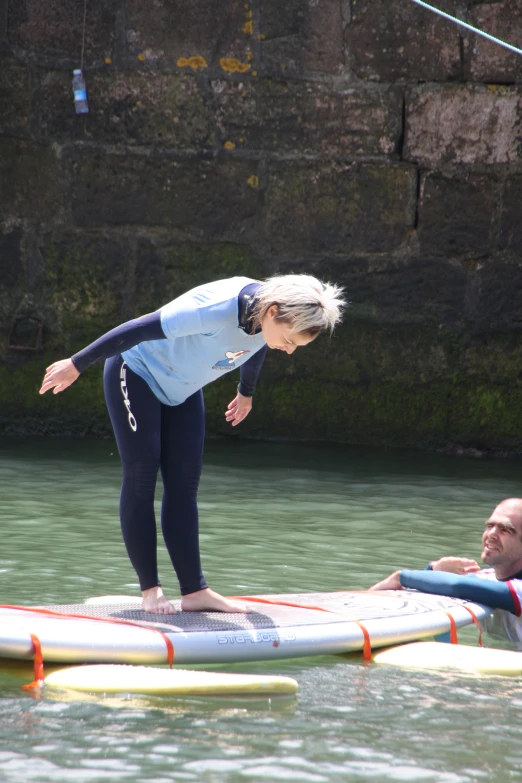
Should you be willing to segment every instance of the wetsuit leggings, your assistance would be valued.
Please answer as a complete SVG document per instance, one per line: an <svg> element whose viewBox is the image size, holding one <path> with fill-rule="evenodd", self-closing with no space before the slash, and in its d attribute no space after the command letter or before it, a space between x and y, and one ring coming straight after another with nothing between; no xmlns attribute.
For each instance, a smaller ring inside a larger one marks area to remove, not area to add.
<svg viewBox="0 0 522 783"><path fill-rule="evenodd" d="M119 355L106 360L104 375L105 396L123 466L123 481L120 503L120 515L123 537L128 554L139 579L141 589L145 590L160 584L157 565L157 541L154 498L157 475L160 470L164 489L161 513L161 521L163 537L179 581L182 595L207 587L201 568L198 535L197 494L201 472L205 422L203 396L201 389L179 406L168 406L161 403L144 380L132 371Z"/></svg>

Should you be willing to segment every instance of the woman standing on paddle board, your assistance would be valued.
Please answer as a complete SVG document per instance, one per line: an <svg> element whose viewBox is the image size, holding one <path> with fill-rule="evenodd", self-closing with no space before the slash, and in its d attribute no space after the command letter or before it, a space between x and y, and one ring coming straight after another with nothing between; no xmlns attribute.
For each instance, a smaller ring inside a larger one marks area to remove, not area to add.
<svg viewBox="0 0 522 783"><path fill-rule="evenodd" d="M240 381L236 395L227 408L225 419L236 427L252 409L252 396L267 348L291 353L313 341L321 331L332 331L342 314L341 288L307 275L284 275L270 278L262 283L242 276L198 286L156 311L115 328L78 353L48 367L39 393L54 389L54 395L68 388L87 367L106 359L104 374L105 396L123 467L123 481L120 504L122 533L130 560L138 575L143 596L143 610L170 614L176 610L164 595L158 576L154 496L157 474L161 471L164 489L161 517L163 537L180 584L182 610L245 611L244 607L208 589L201 567L198 536L197 492L201 473L205 423L202 387L240 366Z"/></svg>

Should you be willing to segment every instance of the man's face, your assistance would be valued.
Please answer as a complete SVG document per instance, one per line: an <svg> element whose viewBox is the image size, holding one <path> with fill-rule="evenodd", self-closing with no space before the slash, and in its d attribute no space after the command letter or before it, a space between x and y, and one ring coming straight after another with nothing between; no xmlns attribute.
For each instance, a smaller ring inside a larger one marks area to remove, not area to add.
<svg viewBox="0 0 522 783"><path fill-rule="evenodd" d="M483 551L481 557L483 562L494 568L498 578L505 578L522 570L522 518L519 511L511 507L508 500L498 506L487 521L482 538Z"/></svg>

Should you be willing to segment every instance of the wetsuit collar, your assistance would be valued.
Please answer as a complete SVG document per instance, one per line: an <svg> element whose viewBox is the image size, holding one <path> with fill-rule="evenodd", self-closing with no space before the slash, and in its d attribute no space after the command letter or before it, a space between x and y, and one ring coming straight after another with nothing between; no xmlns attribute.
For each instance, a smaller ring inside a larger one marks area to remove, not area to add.
<svg viewBox="0 0 522 783"><path fill-rule="evenodd" d="M261 283L252 283L244 287L240 292L238 298L238 325L247 335L257 334L261 332L261 327L259 324L253 333L251 320L254 303L255 295L260 287Z"/></svg>
<svg viewBox="0 0 522 783"><path fill-rule="evenodd" d="M516 579L522 580L522 570L518 571L518 572L503 579L499 579L498 581L506 582L511 580Z"/></svg>

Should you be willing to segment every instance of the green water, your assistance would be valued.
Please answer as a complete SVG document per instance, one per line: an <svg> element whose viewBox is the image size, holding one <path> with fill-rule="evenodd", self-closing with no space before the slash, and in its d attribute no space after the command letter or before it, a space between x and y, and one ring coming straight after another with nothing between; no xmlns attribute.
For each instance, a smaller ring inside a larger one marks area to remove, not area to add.
<svg viewBox="0 0 522 783"><path fill-rule="evenodd" d="M39 700L21 690L21 677L0 667L0 781L89 781L210 781L214 783L279 780L316 783L351 781L423 781L449 783L522 780L522 680L464 677L365 665L334 656L238 666L239 671L288 674L300 682L298 698L287 702L181 701L170 697L115 699L84 697L71 701L45 691ZM520 462L475 461L412 453L272 444L209 443L200 495L202 555L209 585L225 594L363 589L398 567L423 567L426 561L449 553L479 558L482 523L499 499L520 494ZM0 440L0 492L2 515L0 578L3 603L75 603L93 595L137 592L137 584L121 543L118 520L119 460L112 443L64 439ZM168 595L175 597L176 587L166 555L161 551L161 575ZM465 628L460 640L476 644L476 631Z"/></svg>

